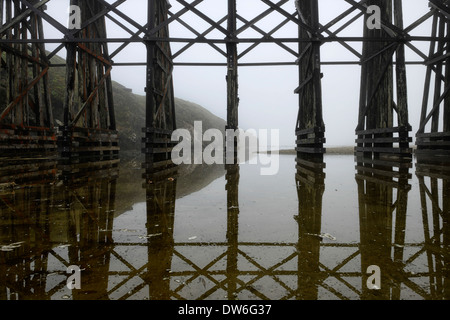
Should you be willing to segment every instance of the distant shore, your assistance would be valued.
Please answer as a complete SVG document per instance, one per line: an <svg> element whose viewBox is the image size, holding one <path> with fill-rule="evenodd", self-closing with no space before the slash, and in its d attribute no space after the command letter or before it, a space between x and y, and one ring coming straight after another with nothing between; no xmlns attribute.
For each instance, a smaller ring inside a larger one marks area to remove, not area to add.
<svg viewBox="0 0 450 320"><path fill-rule="evenodd" d="M333 155L353 155L354 153L354 147L352 146L344 146L342 147L325 147L326 149L326 154ZM283 150L278 150L278 153L282 155L295 155L298 153L293 149L281 149ZM416 150L416 146L412 146L412 151L414 154ZM270 151L259 151L259 153L270 153Z"/></svg>
<svg viewBox="0 0 450 320"><path fill-rule="evenodd" d="M354 147L352 146L345 146L343 147L332 147L326 148L326 154L343 155L350 155L354 154ZM294 149L283 149L278 151L279 154L289 155L293 155L297 153ZM268 151L260 151L260 153L268 153Z"/></svg>

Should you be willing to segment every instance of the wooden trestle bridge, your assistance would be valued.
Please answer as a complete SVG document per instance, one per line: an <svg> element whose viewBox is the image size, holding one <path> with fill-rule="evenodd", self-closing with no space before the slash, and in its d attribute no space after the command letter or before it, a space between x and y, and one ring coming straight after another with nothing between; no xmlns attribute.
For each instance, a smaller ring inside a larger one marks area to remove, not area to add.
<svg viewBox="0 0 450 320"><path fill-rule="evenodd" d="M0 183L14 181L14 192L0 189L0 235L21 244L0 252L0 299L60 298L66 284L66 266L79 265L94 283L83 283L81 290L73 290L72 298L108 299L146 298L155 299L209 298L318 299L323 290L341 299L400 299L403 293L425 299L449 299L449 170L441 165L450 154L449 38L450 0L427 0L430 9L410 25L403 25L402 7L409 1L393 0L335 0L347 3L349 7L330 21L319 21L319 0L260 0L268 7L249 21L239 15L239 0L228 0L228 10L219 22L212 19L199 6L204 0L172 0L178 9L173 12L168 0L139 1L148 5L148 21L144 26L120 9L127 0L71 0L69 4L79 6L82 17L80 29L70 29L47 14L44 7L52 0L0 0L0 72L5 94L0 101L0 157L27 158L0 168ZM196 43L208 44L224 57L223 66L227 73L227 128L238 129L238 73L241 57L262 43L280 47L292 54L293 60L284 62L254 62L252 66L298 65L299 81L292 90L299 96L299 114L293 128L296 132L298 213L293 218L298 225L298 241L290 243L264 243L242 242L239 238L239 164L226 164L227 217L226 240L222 242L175 242L173 233L177 178L168 180L164 173L170 170L171 134L175 128L173 68L182 64L206 67L212 64L178 62L174 58ZM324 183L325 126L322 110L322 64L356 64L361 66L359 115L356 127L356 180L358 191L360 243L326 243L311 235L321 232ZM146 175L152 175L153 183L145 185L147 200L146 233L159 235L136 242L114 240L113 229L117 175L118 140L111 83L112 67L146 65L146 124L143 133ZM412 168L412 128L409 124L406 65L419 63L426 68L420 126L416 129L417 159L416 174L420 184L424 242L407 243L405 232L407 202ZM67 53L66 90L63 125L55 126L48 73L53 66L49 60L64 49ZM355 56L355 61L321 61L321 45L331 42L339 43ZM114 57L130 43L142 43L147 51L147 61L127 62L113 61ZM374 263L384 269L381 292L373 292L364 286L367 276L366 269ZM367 8L376 4L381 10L381 29L366 28ZM343 250L342 260L331 266L322 260L321 248ZM270 30L261 30L256 24L270 14L282 15L284 21ZM196 38L181 38L169 33L170 24L175 21L189 29ZM286 23L298 27L298 37L278 38L273 34ZM210 26L207 30L200 30L183 22L183 15L189 12ZM129 38L115 38L107 36L106 21L113 23L129 34ZM147 252L143 264L138 266L125 254L130 247ZM261 265L261 248L265 251L275 249L282 254L270 265ZM340 36L354 21L363 21L363 36ZM64 35L58 39L45 38L44 21ZM414 36L413 31L431 19L432 27L428 36ZM424 256L427 269L414 273L407 268ZM250 28L261 34L260 38L241 38L240 33ZM415 51L424 61L407 61L405 50ZM210 261L195 262L195 257L203 255L205 248L211 249ZM173 259L182 260L186 269L170 271ZM270 292L257 285L260 280L280 288ZM98 162L95 168L76 160L93 158ZM170 44L176 42L186 45L172 54ZM120 261L125 268L119 270L111 267L111 260ZM207 38L214 29L223 35L220 39ZM198 286L195 297L185 290L187 286ZM430 48L423 53L416 44L425 42ZM47 43L58 44L54 51L45 51ZM239 43L251 44L244 52L239 52ZM114 52L107 50L110 43L120 44ZM61 170L58 158L70 159ZM362 43L362 51L356 50L350 43ZM202 254L184 254L188 251L201 250ZM285 44L298 44L298 51ZM49 261L58 261L59 268L51 265ZM153 178L155 171L160 173L160 179Z"/></svg>
<svg viewBox="0 0 450 320"><path fill-rule="evenodd" d="M87 156L115 156L119 150L111 82L111 73L114 66L146 66L146 124L143 130L143 151L146 155L145 168L150 170L161 169L170 164L171 134L176 127L174 102L173 71L177 65L201 66L224 65L227 81L227 128L238 129L238 73L241 58L262 43L284 48L293 58L289 61L246 63L251 66L284 65L298 65L299 81L292 89L299 97L298 119L293 126L297 137L296 144L299 155L320 157L325 151L325 126L322 109L322 64L356 64L361 66L361 78L358 122L356 126L356 153L376 158L383 155L411 156L412 130L408 117L407 80L406 65L420 63L426 68L421 115L419 127L414 129L418 154L448 156L450 148L449 75L447 64L449 58L448 35L450 8L447 0L425 0L429 5L429 11L425 12L413 23L406 25L403 20L403 6L408 4L401 0L341 0L348 8L329 21L319 21L320 0L279 0L260 0L267 7L249 20L239 15L239 0L227 0L228 10L220 20L216 21L200 8L203 1L172 0L176 12L167 0L139 1L148 11L146 24L141 24L120 8L127 0L108 1L102 0L71 0L70 5L79 7L79 25L64 25L45 12L50 0L1 0L0 5L0 43L2 84L4 93L0 102L0 147L2 155L27 155L57 152L61 157L74 159ZM53 66L50 59L60 52L66 52L66 75L63 125L55 126L48 72ZM178 56L194 44L208 44L224 58L223 63L177 62ZM328 43L339 43L354 56L354 61L321 61L321 47ZM147 53L146 61L123 62L112 59L131 43L142 43ZM284 19L271 30L263 30L256 24L270 15L278 15ZM276 31L289 23L298 28L298 35L288 38L277 38ZM188 38L169 33L170 25L176 21L196 36ZM374 5L380 8L380 28L369 28L367 22L373 15L367 8ZM182 18L188 12L210 27L199 31L196 26L187 24ZM107 23L112 23L128 34L129 38L114 38L107 34ZM414 30L432 20L428 36L414 36ZM61 38L46 38L44 25L49 25L62 34ZM356 22L361 21L361 34L341 36ZM254 30L262 36L253 38L240 37L247 28ZM407 61L405 50L410 50L419 56L423 61ZM179 51L172 53L170 44L175 42L185 44ZM251 45L241 53L238 46L243 43ZM108 51L111 43L119 45L113 53ZM49 43L58 45L51 51L45 51ZM425 42L429 50L422 52L420 44ZM209 38L213 32L222 34L220 38ZM360 50L356 49L353 43L361 43ZM299 44L295 51L291 44Z"/></svg>

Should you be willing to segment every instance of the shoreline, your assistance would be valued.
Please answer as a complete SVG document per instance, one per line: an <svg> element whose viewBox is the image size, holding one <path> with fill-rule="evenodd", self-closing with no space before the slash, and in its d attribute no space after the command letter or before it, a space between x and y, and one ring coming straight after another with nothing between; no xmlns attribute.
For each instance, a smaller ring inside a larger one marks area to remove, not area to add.
<svg viewBox="0 0 450 320"><path fill-rule="evenodd" d="M326 150L325 154L332 155L354 155L354 146L345 146L343 147L325 147ZM296 155L297 153L295 149L282 149L277 152L281 155ZM412 153L414 154L416 150L416 146L412 146ZM271 151L259 151L256 153L271 153Z"/></svg>
<svg viewBox="0 0 450 320"><path fill-rule="evenodd" d="M326 148L326 153L324 154L344 155L353 155L354 153L354 147L352 146L348 146L344 147L334 147ZM281 155L296 155L298 152L294 149L282 149L277 152ZM259 151L256 153L271 153L271 151Z"/></svg>

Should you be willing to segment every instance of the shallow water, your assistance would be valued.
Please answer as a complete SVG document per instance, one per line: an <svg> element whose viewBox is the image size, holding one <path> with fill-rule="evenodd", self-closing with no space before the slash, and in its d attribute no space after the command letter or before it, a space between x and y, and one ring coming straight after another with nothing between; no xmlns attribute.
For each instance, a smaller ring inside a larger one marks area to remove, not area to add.
<svg viewBox="0 0 450 320"><path fill-rule="evenodd" d="M49 170L46 176L16 178L14 186L3 178L0 191L0 300L27 299L218 299L223 300L246 299L302 299L315 300L344 299L450 299L449 246L449 203L448 168L422 166L419 171L416 161L403 174L396 174L380 165L369 174L355 169L356 163L353 156L335 155L325 157L324 181L320 172L302 170L310 184L299 178L294 155L280 155L280 169L277 175L261 177L259 165L244 164L228 167L218 166L181 169L179 175L143 185L142 172L123 162L118 168L108 167L87 172L65 174L55 170ZM67 286L69 265L80 267L79 289L70 290ZM380 273L371 277L368 266L379 266Z"/></svg>

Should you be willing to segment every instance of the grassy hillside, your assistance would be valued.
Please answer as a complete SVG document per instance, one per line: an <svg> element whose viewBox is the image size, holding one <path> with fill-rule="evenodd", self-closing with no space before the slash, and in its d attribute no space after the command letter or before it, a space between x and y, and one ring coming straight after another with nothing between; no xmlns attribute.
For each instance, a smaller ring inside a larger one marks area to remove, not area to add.
<svg viewBox="0 0 450 320"><path fill-rule="evenodd" d="M117 83L113 83L114 99L117 123L117 127L120 134L121 149L127 151L140 150L141 144L140 139L142 135L141 130L145 124L145 97L131 93L131 90ZM199 105L191 102L176 98L175 103L177 128L183 128L188 129L192 134L194 121L203 121L203 131L212 128L217 128L224 132L226 122Z"/></svg>

